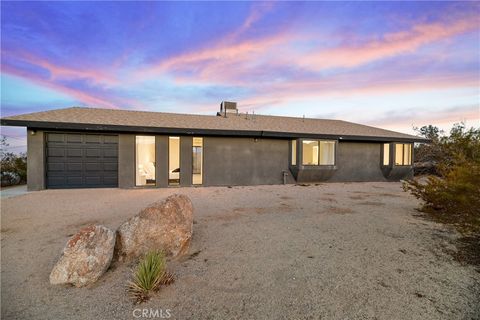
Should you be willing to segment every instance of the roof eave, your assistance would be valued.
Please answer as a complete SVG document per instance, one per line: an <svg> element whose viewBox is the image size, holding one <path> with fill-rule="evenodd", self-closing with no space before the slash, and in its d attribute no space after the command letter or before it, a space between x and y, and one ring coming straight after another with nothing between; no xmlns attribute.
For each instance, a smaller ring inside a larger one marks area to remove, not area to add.
<svg viewBox="0 0 480 320"><path fill-rule="evenodd" d="M27 127L33 129L64 130L96 131L126 133L165 134L202 135L209 136L233 136L256 137L283 138L314 138L333 139L343 141L402 142L431 142L427 139L418 137L398 137L376 136L345 135L331 134L296 133L288 132L261 131L251 130L234 130L212 129L179 128L157 127L130 126L122 125L112 125L79 123L54 122L10 119L0 119L0 124L4 126L14 126Z"/></svg>

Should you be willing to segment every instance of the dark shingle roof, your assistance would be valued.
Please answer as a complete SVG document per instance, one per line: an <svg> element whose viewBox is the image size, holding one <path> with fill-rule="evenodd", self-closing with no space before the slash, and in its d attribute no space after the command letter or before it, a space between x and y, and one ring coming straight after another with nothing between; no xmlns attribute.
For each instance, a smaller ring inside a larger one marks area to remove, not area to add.
<svg viewBox="0 0 480 320"><path fill-rule="evenodd" d="M396 141L421 141L425 140L419 137L359 124L338 120L333 120L257 115L229 114L228 117L201 115L105 109L73 107L64 109L59 109L1 118L1 125L26 126L35 128L62 129L78 129L141 132L176 133L207 134L240 135L256 135L286 137L311 137L316 136L341 137L345 139L363 140Z"/></svg>

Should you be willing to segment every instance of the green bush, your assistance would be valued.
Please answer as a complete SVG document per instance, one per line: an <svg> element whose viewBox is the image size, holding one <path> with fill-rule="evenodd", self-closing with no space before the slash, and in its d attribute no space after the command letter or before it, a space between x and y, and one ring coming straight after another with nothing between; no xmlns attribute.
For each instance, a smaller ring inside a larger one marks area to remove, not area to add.
<svg viewBox="0 0 480 320"><path fill-rule="evenodd" d="M159 289L160 285L165 284L170 284L173 280L173 275L166 271L166 261L164 253L160 251L152 251L147 254L139 263L133 273L133 281L129 282L129 291L136 302L139 303L148 300L151 294Z"/></svg>
<svg viewBox="0 0 480 320"><path fill-rule="evenodd" d="M9 145L7 142L5 137L2 137L0 141L1 151L0 157L1 179L1 187L18 184L22 184L26 183L27 177L27 158L25 153L17 154L5 151Z"/></svg>
<svg viewBox="0 0 480 320"><path fill-rule="evenodd" d="M480 232L480 129L466 129L464 124L454 125L449 136L437 137L433 139L431 145L424 148L430 151L429 155L434 155L437 176L428 176L426 180L418 179L410 180L404 183L404 189L411 192L414 196L424 201L422 210L429 213L438 220L456 225L462 231Z"/></svg>

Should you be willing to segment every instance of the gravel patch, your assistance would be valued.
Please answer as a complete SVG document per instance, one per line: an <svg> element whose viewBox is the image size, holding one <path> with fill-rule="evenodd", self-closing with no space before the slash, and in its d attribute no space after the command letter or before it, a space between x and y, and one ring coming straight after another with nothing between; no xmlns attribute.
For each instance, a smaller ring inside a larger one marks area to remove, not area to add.
<svg viewBox="0 0 480 320"><path fill-rule="evenodd" d="M46 190L4 199L1 203L1 319L136 319L133 314L134 309L170 310L173 319L480 319L480 273L471 266L461 264L447 252L455 252L456 233L442 225L420 218L415 210L419 202L401 190L401 183L325 183L327 184L219 188L117 189ZM194 234L188 256L169 262L169 269L178 276L174 284L164 288L147 303L135 307L126 292L126 284L130 277L132 265L115 264L95 285L80 289L63 286L51 286L48 281L49 274L68 238L82 227L92 223L99 223L113 229L144 207L173 193L183 193L190 197L194 205Z"/></svg>

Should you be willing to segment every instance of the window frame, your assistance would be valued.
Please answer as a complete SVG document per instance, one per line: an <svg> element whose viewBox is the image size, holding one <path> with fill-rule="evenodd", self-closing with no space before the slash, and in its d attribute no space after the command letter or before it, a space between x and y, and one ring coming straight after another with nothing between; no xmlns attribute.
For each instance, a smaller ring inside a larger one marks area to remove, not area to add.
<svg viewBox="0 0 480 320"><path fill-rule="evenodd" d="M312 139L306 138L300 140L301 142L301 165L305 167L309 167L313 168L318 167L326 168L331 167L335 167L337 163L337 156L338 140L326 139ZM318 146L318 153L317 164L306 164L304 163L303 152L304 141L316 141ZM333 142L334 149L333 156L333 164L321 164L321 154L320 149L321 142L327 142L331 143Z"/></svg>
<svg viewBox="0 0 480 320"><path fill-rule="evenodd" d="M135 142L134 147L134 186L137 188L149 188L156 187L158 183L157 178L157 139L156 135L140 134L142 135L135 135L134 138ZM154 161L155 175L155 182L154 184L150 184L138 185L137 182L137 175L138 171L137 166L137 158L138 154L137 147L137 137L153 137L154 139L154 149L155 157Z"/></svg>

